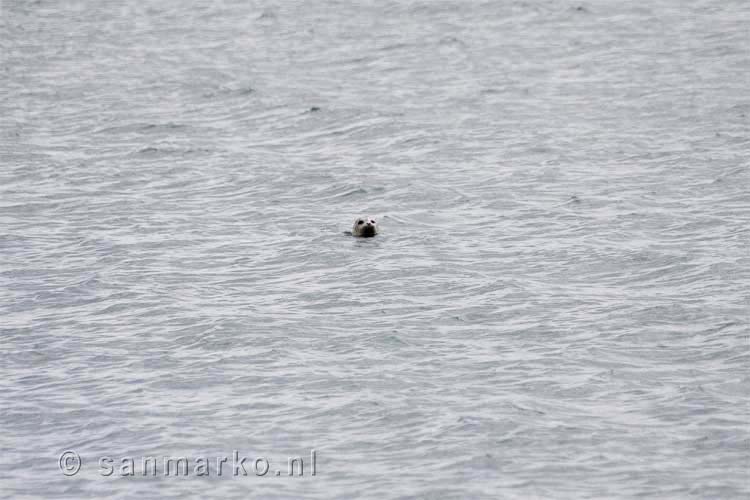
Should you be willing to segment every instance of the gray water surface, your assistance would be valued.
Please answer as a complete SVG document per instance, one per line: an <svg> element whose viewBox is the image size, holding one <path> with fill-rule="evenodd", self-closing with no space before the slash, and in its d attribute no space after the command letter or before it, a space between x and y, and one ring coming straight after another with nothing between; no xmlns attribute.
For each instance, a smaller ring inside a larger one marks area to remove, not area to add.
<svg viewBox="0 0 750 500"><path fill-rule="evenodd" d="M750 458L750 293L750 4L743 0L417 2L92 1L4 1L0 5L0 492L7 498L275 498L282 499L421 498L748 498ZM142 476L142 456L190 458L189 477ZM383 234L370 240L343 234L361 213L377 217ZM196 457L230 457L224 474L194 475ZM82 457L80 472L66 477L58 460L66 449ZM248 457L248 477L231 475L233 450ZM287 477L288 457L304 459L303 477ZM258 478L249 461L267 459L270 472ZM115 471L104 478L101 457L111 457ZM135 458L134 477L119 467L126 457Z"/></svg>

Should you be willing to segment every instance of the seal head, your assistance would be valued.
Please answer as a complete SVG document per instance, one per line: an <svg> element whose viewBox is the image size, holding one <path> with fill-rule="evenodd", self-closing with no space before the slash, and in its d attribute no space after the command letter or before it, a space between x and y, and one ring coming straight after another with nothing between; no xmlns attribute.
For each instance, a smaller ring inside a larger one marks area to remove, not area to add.
<svg viewBox="0 0 750 500"><path fill-rule="evenodd" d="M374 237L378 232L378 227L376 222L373 218L369 217L359 217L356 221L355 219L352 229L352 235L359 237Z"/></svg>

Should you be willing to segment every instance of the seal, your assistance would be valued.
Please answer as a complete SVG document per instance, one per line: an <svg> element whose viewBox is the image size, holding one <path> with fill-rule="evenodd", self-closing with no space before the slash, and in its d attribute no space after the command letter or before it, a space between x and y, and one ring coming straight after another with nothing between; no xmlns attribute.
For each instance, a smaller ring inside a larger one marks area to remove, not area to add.
<svg viewBox="0 0 750 500"><path fill-rule="evenodd" d="M378 227L376 222L373 218L369 217L359 217L354 223L352 229L352 235L359 237L373 237L379 232Z"/></svg>

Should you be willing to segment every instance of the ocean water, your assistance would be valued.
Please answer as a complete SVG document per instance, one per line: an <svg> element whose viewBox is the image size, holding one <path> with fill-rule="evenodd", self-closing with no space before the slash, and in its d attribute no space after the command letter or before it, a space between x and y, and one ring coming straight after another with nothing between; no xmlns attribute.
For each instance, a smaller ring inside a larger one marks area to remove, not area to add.
<svg viewBox="0 0 750 500"><path fill-rule="evenodd" d="M4 498L524 499L529 498L748 498L750 494L750 4L744 0L564 1L329 1L0 1L0 490ZM374 239L357 239L344 233L361 213L377 217L382 233ZM190 468L181 475L160 468L164 458L184 458ZM143 468L145 456L159 463L156 476Z"/></svg>

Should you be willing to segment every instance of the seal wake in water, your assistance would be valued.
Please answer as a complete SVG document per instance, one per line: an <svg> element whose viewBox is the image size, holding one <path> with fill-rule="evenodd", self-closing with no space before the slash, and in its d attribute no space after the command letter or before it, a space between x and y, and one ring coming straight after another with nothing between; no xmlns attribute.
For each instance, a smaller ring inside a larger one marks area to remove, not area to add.
<svg viewBox="0 0 750 500"><path fill-rule="evenodd" d="M374 237L378 232L378 228L377 224L375 220L369 217L359 217L354 223L352 229L352 235L359 237Z"/></svg>

